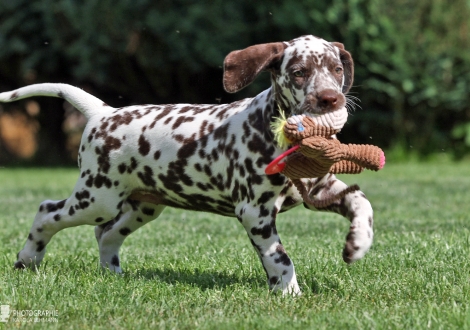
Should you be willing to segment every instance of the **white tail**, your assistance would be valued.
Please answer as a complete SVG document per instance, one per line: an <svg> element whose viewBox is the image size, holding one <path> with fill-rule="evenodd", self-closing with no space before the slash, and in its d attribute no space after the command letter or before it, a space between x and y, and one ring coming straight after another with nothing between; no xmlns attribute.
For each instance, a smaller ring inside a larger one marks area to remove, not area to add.
<svg viewBox="0 0 470 330"><path fill-rule="evenodd" d="M88 118L89 118L101 112L104 107L110 108L101 100L86 92L79 88L70 85L57 83L44 83L42 84L36 84L23 87L12 91L0 93L0 102L10 102L34 96L46 96L63 98L84 114Z"/></svg>

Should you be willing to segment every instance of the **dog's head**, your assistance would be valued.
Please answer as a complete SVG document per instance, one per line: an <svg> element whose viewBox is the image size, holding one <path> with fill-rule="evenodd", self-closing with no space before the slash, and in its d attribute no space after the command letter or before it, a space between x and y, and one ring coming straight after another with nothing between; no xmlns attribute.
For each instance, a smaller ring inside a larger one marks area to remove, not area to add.
<svg viewBox="0 0 470 330"><path fill-rule="evenodd" d="M287 42L283 42L255 45L242 50L234 51L227 55L224 62L224 77L223 81L225 90L232 93L236 92L248 85L263 71L271 71L276 101L288 115L305 114L314 117L330 117L333 113L342 117L341 121L343 125L347 118L346 99L345 95L349 90L353 82L354 65L351 55L345 50L343 45L335 42L331 43L319 38L310 35L301 37Z"/></svg>

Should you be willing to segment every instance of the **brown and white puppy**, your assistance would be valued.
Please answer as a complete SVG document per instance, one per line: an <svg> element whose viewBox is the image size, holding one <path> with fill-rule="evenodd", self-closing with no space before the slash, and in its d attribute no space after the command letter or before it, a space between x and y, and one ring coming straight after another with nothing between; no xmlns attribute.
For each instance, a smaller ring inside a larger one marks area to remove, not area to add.
<svg viewBox="0 0 470 330"><path fill-rule="evenodd" d="M148 222L158 217L166 206L213 213L237 218L244 227L264 267L270 288L294 294L300 293L293 264L280 240L276 227L276 214L303 203L301 197L289 179L280 174L268 176L264 174L264 167L283 151L274 142L270 124L281 108L288 115L308 115L323 125L341 129L347 118L347 93L353 81L353 60L340 43L331 43L313 36L304 36L291 41L256 45L229 54L225 59L223 84L227 92L235 92L252 82L261 71L270 71L273 85L255 97L228 104L217 105L174 104L133 106L116 109L80 89L65 84L37 84L0 94L0 101L9 102L36 95L64 98L87 116L88 122L83 135L79 152L80 177L70 197L60 201L44 201L40 206L24 248L18 253L17 268L39 265L45 254L46 246L54 234L65 228L86 224L94 225L102 266L121 273L119 250L126 237ZM356 191L327 208L348 218L351 223L342 258L349 263L362 258L373 242L373 209L362 192ZM314 198L324 198L344 189L346 185L329 173L323 177L303 180Z"/></svg>

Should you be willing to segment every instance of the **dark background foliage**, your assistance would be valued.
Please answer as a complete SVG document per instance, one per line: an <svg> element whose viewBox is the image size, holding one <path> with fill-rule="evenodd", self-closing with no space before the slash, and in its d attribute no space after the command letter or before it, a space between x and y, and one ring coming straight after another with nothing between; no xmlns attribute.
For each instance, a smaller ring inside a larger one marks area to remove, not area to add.
<svg viewBox="0 0 470 330"><path fill-rule="evenodd" d="M304 34L312 34L330 41L341 41L352 54L355 61L355 84L350 93L361 100L339 138L345 142L373 143L404 157L412 153L422 156L444 151L460 157L470 150L470 95L470 3L466 0L398 0L391 2L380 0L331 0L327 1L293 0L258 1L244 0L233 2L218 0L207 1L95 0L0 0L0 91L6 91L32 83L49 82L65 82L81 87L113 106L149 103L225 103L253 95L268 87L270 78L265 74L243 91L234 95L224 93L222 86L222 65L225 54L258 43L289 40ZM26 163L41 165L66 164L72 162L66 152L65 137L62 128L64 116L63 100L48 98L37 98L41 110L37 118L40 127L38 151ZM25 164L4 147L0 143L0 164ZM18 105L7 104L0 109L6 113Z"/></svg>

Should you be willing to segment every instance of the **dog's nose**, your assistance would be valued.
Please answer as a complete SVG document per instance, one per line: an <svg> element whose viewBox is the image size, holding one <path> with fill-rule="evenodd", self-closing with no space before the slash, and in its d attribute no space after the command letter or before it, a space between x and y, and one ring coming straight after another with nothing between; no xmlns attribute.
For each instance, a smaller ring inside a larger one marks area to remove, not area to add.
<svg viewBox="0 0 470 330"><path fill-rule="evenodd" d="M332 90L328 89L319 93L317 97L319 107L325 110L336 106L338 101L338 93Z"/></svg>

